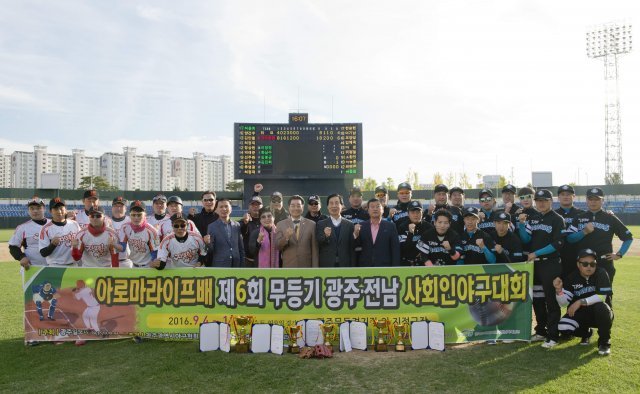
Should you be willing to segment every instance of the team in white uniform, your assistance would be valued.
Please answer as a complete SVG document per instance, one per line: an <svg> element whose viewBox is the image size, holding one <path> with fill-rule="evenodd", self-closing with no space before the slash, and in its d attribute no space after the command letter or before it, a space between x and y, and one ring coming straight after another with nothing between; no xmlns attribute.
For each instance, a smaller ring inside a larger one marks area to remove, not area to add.
<svg viewBox="0 0 640 394"><path fill-rule="evenodd" d="M129 251L129 258L134 267L144 268L148 267L151 262L156 259L159 245L159 237L155 228L147 222L145 206L142 201L136 200L131 203L130 208L130 216L131 220L122 227L119 234L121 243L127 246Z"/></svg>
<svg viewBox="0 0 640 394"><path fill-rule="evenodd" d="M119 243L117 233L111 228L106 226L104 211L101 206L96 208L91 208L89 212L90 224L79 232L73 242L72 256L76 261L81 260L82 267L92 267L96 268L117 267L119 263L118 252L122 251L122 247Z"/></svg>
<svg viewBox="0 0 640 394"><path fill-rule="evenodd" d="M42 266L47 265L46 259L40 254L39 241L40 233L42 229L49 221L44 215L45 207L44 201L37 197L33 197L27 204L30 220L17 226L15 231L9 242L10 253L26 270L31 265Z"/></svg>
<svg viewBox="0 0 640 394"><path fill-rule="evenodd" d="M39 246L40 253L46 259L48 266L78 266L71 255L72 243L80 230L78 223L70 219L66 219L66 209L65 202L61 199L57 197L50 201L49 207L53 220L44 225L40 233Z"/></svg>
<svg viewBox="0 0 640 394"><path fill-rule="evenodd" d="M177 196L172 196L168 198L167 206L167 210L171 218L174 214L182 214L183 204L181 198ZM173 225L171 220L166 220L161 223L159 233L161 240L173 232ZM188 226L187 230L201 235L194 222L185 218Z"/></svg>
<svg viewBox="0 0 640 394"><path fill-rule="evenodd" d="M199 233L187 230L187 219L180 213L176 213L171 218L173 233L167 235L162 241L159 248L157 259L151 263L151 267L162 269L166 267L170 268L187 267L199 267L203 265L206 257L207 249L205 242Z"/></svg>
<svg viewBox="0 0 640 394"><path fill-rule="evenodd" d="M130 217L126 215L126 205L127 201L121 196L116 196L112 202L112 210L111 225L118 235L119 238L124 225L130 222ZM133 266L132 262L129 258L130 250L128 245L124 244L123 247L124 247L123 251L119 253L119 268L132 268Z"/></svg>

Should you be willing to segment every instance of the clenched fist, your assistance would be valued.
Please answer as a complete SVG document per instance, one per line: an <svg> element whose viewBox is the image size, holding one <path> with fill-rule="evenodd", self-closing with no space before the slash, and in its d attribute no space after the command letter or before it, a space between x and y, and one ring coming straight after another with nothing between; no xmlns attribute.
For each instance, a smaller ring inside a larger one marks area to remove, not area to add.
<svg viewBox="0 0 640 394"><path fill-rule="evenodd" d="M450 244L449 241L444 241L443 240L442 245L447 251L450 251L452 249Z"/></svg>
<svg viewBox="0 0 640 394"><path fill-rule="evenodd" d="M500 244L496 244L495 251L500 254L502 254L504 250L502 246Z"/></svg>
<svg viewBox="0 0 640 394"><path fill-rule="evenodd" d="M595 229L593 223L587 223L584 228L583 230L585 234L589 234L593 232Z"/></svg>
<svg viewBox="0 0 640 394"><path fill-rule="evenodd" d="M354 238L358 238L361 229L361 225L359 224L355 224L354 229Z"/></svg>
<svg viewBox="0 0 640 394"><path fill-rule="evenodd" d="M331 236L332 230L332 228L330 227L325 227L324 230L324 234L327 238Z"/></svg>
<svg viewBox="0 0 640 394"><path fill-rule="evenodd" d="M485 246L484 241L484 240L480 238L476 240L476 244L480 249L484 249Z"/></svg>

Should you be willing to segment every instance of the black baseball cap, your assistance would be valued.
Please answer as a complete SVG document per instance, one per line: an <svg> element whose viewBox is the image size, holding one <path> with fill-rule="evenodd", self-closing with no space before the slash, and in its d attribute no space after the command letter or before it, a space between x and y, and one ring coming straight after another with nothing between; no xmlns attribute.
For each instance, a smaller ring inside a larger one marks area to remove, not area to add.
<svg viewBox="0 0 640 394"><path fill-rule="evenodd" d="M165 203L167 202L167 198L166 196L162 194L159 194L155 196L152 201L155 202L159 200L165 202Z"/></svg>
<svg viewBox="0 0 640 394"><path fill-rule="evenodd" d="M399 184L397 188L398 192L401 189L406 189L411 191L412 189L411 185L407 182L403 182Z"/></svg>
<svg viewBox="0 0 640 394"><path fill-rule="evenodd" d="M263 201L261 197L256 195L257 196L253 196L250 200L249 204L257 203L261 205L263 204Z"/></svg>
<svg viewBox="0 0 640 394"><path fill-rule="evenodd" d="M167 201L167 204L172 203L176 203L182 205L183 205L182 199L178 196L170 196Z"/></svg>
<svg viewBox="0 0 640 394"><path fill-rule="evenodd" d="M409 211L418 210L422 210L423 208L421 203L417 200L412 200L414 201L409 202L408 209Z"/></svg>
<svg viewBox="0 0 640 394"><path fill-rule="evenodd" d="M595 188L588 189L586 194L588 199L590 197L595 197L604 198L604 192L601 188L593 187Z"/></svg>
<svg viewBox="0 0 640 394"><path fill-rule="evenodd" d="M455 192L460 192L458 193L464 194L464 190L462 188L455 186L456 187L452 187L449 191L449 195L450 195Z"/></svg>
<svg viewBox="0 0 640 394"><path fill-rule="evenodd" d="M479 217L479 212L477 208L473 207L468 207L464 209L463 213L463 217L472 216Z"/></svg>
<svg viewBox="0 0 640 394"><path fill-rule="evenodd" d="M557 191L557 193L558 195L563 192L568 192L572 194L575 194L575 190L574 189L571 185L566 184L561 186L560 186Z"/></svg>
<svg viewBox="0 0 640 394"><path fill-rule="evenodd" d="M283 196L281 192L277 191L273 192L270 198L272 202L273 200L274 202L278 200L282 201L283 200Z"/></svg>
<svg viewBox="0 0 640 394"><path fill-rule="evenodd" d="M98 191L94 189L89 189L91 190L86 190L83 195L83 199L90 198L94 198L98 199L99 197Z"/></svg>
<svg viewBox="0 0 640 394"><path fill-rule="evenodd" d="M489 189L482 189L479 193L479 198L481 198L484 194L491 196L489 197L493 197L493 194L491 190Z"/></svg>
<svg viewBox="0 0 640 394"><path fill-rule="evenodd" d="M118 196L114 198L112 202L112 206L118 204L126 205L127 201L124 197L120 196Z"/></svg>
<svg viewBox="0 0 640 394"><path fill-rule="evenodd" d="M388 194L388 190L383 186L377 186L375 189L374 194L383 193L386 195Z"/></svg>
<svg viewBox="0 0 640 394"><path fill-rule="evenodd" d="M529 187L522 187L524 188L520 188L517 194L518 194L518 196L532 195L536 192L535 191L533 188Z"/></svg>
<svg viewBox="0 0 640 394"><path fill-rule="evenodd" d="M349 195L351 196L356 195L360 195L358 196L362 197L362 192L360 188L358 187L353 187L351 190Z"/></svg>
<svg viewBox="0 0 640 394"><path fill-rule="evenodd" d="M183 214L179 212L174 214L170 217L171 222L173 223L177 221L182 221L187 222L187 220L183 215Z"/></svg>
<svg viewBox="0 0 640 394"><path fill-rule="evenodd" d="M50 200L49 207L51 209L58 206L63 205L61 206L66 206L66 204L64 200L58 197L57 197Z"/></svg>
<svg viewBox="0 0 640 394"><path fill-rule="evenodd" d="M503 187L501 192L504 193L511 193L515 194L516 192L516 188L514 185L508 184Z"/></svg>
<svg viewBox="0 0 640 394"><path fill-rule="evenodd" d="M27 207L33 205L38 205L45 206L45 204L43 200L36 196L33 196L27 203Z"/></svg>
<svg viewBox="0 0 640 394"><path fill-rule="evenodd" d="M142 201L138 200L134 200L130 205L130 211L145 211L146 209L145 205Z"/></svg>
<svg viewBox="0 0 640 394"><path fill-rule="evenodd" d="M494 221L495 222L496 222L502 221L511 222L511 215L508 213L504 212L500 212L499 214L495 216Z"/></svg>
<svg viewBox="0 0 640 394"><path fill-rule="evenodd" d="M553 194L547 189L541 189L537 191L534 197L534 200L552 200L553 198Z"/></svg>
<svg viewBox="0 0 640 394"><path fill-rule="evenodd" d="M320 197L317 195L310 195L307 202L309 205L311 202L315 202L320 203Z"/></svg>
<svg viewBox="0 0 640 394"><path fill-rule="evenodd" d="M588 256L591 256L597 259L598 256L597 256L596 252L589 248L585 248L587 249L581 249L578 253L578 259Z"/></svg>
<svg viewBox="0 0 640 394"><path fill-rule="evenodd" d="M104 215L104 209L102 206L98 206L96 207L91 207L88 212L89 216L90 215L94 213L99 213L103 215Z"/></svg>
<svg viewBox="0 0 640 394"><path fill-rule="evenodd" d="M439 184L434 187L434 193L445 192L445 193L449 192L449 190L447 186L443 184Z"/></svg>

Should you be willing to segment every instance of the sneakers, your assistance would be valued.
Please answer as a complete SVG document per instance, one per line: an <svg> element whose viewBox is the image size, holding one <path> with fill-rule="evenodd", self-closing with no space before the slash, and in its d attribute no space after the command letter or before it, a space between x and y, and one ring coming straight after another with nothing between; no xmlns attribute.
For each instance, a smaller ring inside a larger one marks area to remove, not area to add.
<svg viewBox="0 0 640 394"><path fill-rule="evenodd" d="M86 343L86 341L84 340L76 340L75 342L75 346L84 346Z"/></svg>
<svg viewBox="0 0 640 394"><path fill-rule="evenodd" d="M582 338L579 344L583 346L585 346L589 345L590 341L591 338L593 334L593 330L591 329L589 329L588 334Z"/></svg>
<svg viewBox="0 0 640 394"><path fill-rule="evenodd" d="M611 354L611 352L610 345L600 345L599 348L599 352L598 350L599 355L607 356Z"/></svg>
<svg viewBox="0 0 640 394"><path fill-rule="evenodd" d="M541 346L548 349L552 348L558 345L558 342L554 340L548 339L550 340L546 340Z"/></svg>
<svg viewBox="0 0 640 394"><path fill-rule="evenodd" d="M513 340L502 340L502 343L508 344L516 342Z"/></svg>
<svg viewBox="0 0 640 394"><path fill-rule="evenodd" d="M488 345L496 345L497 343L497 341L495 340L487 340L485 343Z"/></svg>
<svg viewBox="0 0 640 394"><path fill-rule="evenodd" d="M143 342L143 339L139 336L134 336L133 339L134 343L139 344Z"/></svg>
<svg viewBox="0 0 640 394"><path fill-rule="evenodd" d="M531 339L532 342L539 341L544 341L546 339L545 336L538 334L536 334L532 336Z"/></svg>

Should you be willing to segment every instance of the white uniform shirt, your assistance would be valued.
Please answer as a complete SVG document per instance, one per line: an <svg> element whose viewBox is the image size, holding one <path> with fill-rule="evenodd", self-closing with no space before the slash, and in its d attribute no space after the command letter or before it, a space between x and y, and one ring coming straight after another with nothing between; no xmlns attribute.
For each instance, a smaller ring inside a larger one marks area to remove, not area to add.
<svg viewBox="0 0 640 394"><path fill-rule="evenodd" d="M147 222L144 230L137 232L134 231L130 223L125 224L120 231L120 242L126 242L130 251L129 258L136 266L144 266L148 264L152 261L151 252L158 250L159 244L160 243L158 234L155 228Z"/></svg>
<svg viewBox="0 0 640 394"><path fill-rule="evenodd" d="M32 265L43 266L47 265L46 259L40 254L39 239L41 230L44 226L37 223L32 220L30 220L17 226L13 235L9 241L9 245L21 248L24 241L26 245L24 253ZM47 218L45 225L51 221Z"/></svg>
<svg viewBox="0 0 640 394"><path fill-rule="evenodd" d="M123 220L120 221L112 220L111 225L112 223L112 228L115 230L118 235L118 239L122 239L121 234L122 229L123 227L126 223L130 223L131 220L129 216L125 216ZM128 245L126 245L124 251L119 253L119 260L124 260L128 258L129 258L130 252Z"/></svg>
<svg viewBox="0 0 640 394"><path fill-rule="evenodd" d="M155 215L153 213L152 215L146 217L148 223L154 227L158 233L159 235L160 233L160 228L162 224L166 221L170 221L170 217L167 213L161 220L156 219Z"/></svg>
<svg viewBox="0 0 640 394"><path fill-rule="evenodd" d="M81 230L78 234L77 237L80 242L79 248L82 252L82 257L81 259L83 267L112 267L111 255L111 251L109 247L109 243L110 239L114 243L118 243L118 237L114 229L107 227L102 233L96 236L90 233L88 229Z"/></svg>
<svg viewBox="0 0 640 394"><path fill-rule="evenodd" d="M47 247L51 244L51 240L55 237L60 237L60 243L46 259L48 265L67 265L75 263L71 255L72 242L76 237L81 228L76 221L67 219L65 225L58 225L51 221L43 226L40 234L39 245L40 250Z"/></svg>
<svg viewBox="0 0 640 394"><path fill-rule="evenodd" d="M162 222L159 233L161 239L163 239L168 235L173 233L173 229L172 225L171 220L167 220ZM191 232L195 232L196 234L201 235L199 231L193 221L189 220L188 219L187 230Z"/></svg>
<svg viewBox="0 0 640 394"><path fill-rule="evenodd" d="M78 300L82 300L87 306L88 307L92 307L99 306L98 302L94 296L92 291L90 287L85 287L80 289L75 292L74 297Z"/></svg>
<svg viewBox="0 0 640 394"><path fill-rule="evenodd" d="M199 266L198 257L206 255L206 245L202 237L197 233L189 231L187 239L183 242L177 241L173 232L163 239L160 245L158 253L158 259L167 263L166 268L191 267Z"/></svg>

